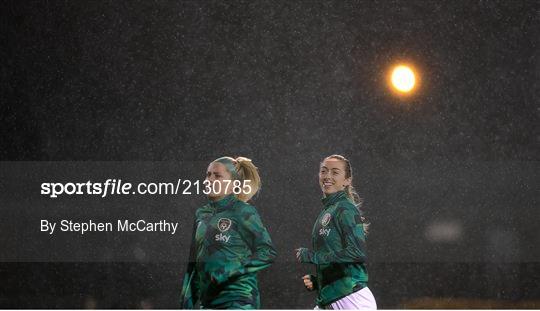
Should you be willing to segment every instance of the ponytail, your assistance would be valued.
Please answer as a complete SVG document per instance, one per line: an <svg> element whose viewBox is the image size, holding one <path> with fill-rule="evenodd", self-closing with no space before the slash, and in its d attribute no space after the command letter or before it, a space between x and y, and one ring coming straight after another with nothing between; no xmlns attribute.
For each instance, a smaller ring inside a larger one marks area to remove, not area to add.
<svg viewBox="0 0 540 311"><path fill-rule="evenodd" d="M236 167L238 176L241 181L249 181L249 183L243 183L243 186L248 184L251 188L251 191L247 193L243 191L237 195L238 199L245 202L249 201L260 189L261 185L261 182L257 167L252 163L251 159L243 157L236 157Z"/></svg>

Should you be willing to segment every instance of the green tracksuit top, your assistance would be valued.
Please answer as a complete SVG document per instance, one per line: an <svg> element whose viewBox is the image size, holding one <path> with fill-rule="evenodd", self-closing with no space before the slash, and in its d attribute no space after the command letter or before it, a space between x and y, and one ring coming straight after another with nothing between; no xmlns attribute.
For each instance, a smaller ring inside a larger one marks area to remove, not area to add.
<svg viewBox="0 0 540 311"><path fill-rule="evenodd" d="M181 307L185 309L192 309L196 302L200 300L202 308L221 309L225 308L240 309L249 309L260 308L260 300L256 272L269 267L277 255L268 232L264 226L256 209L251 205L239 200L232 194L218 201L210 202L197 210L190 254L190 261L183 283Z"/></svg>
<svg viewBox="0 0 540 311"><path fill-rule="evenodd" d="M316 302L319 307L324 307L350 294L367 286L368 276L366 266L365 238L361 214L343 190L322 198L324 206L314 225L312 235L313 251L302 247L300 258L301 262L315 264L317 275L311 277L315 287L318 291L318 297Z"/></svg>

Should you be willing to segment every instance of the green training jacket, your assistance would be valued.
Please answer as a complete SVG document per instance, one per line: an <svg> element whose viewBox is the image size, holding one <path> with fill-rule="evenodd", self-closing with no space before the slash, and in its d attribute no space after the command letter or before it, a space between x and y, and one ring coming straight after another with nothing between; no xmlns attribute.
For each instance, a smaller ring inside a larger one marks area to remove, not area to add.
<svg viewBox="0 0 540 311"><path fill-rule="evenodd" d="M221 309L251 309L260 308L260 300L256 272L269 267L277 255L268 232L264 226L257 211L253 206L238 199L232 194L218 201L210 202L197 210L191 247L188 268L183 281L181 305L185 309L192 309L199 300L202 308Z"/></svg>
<svg viewBox="0 0 540 311"><path fill-rule="evenodd" d="M300 254L300 262L316 264L317 276L310 276L318 292L317 305L324 308L331 303L367 286L368 276L366 266L365 238L361 213L343 190L324 197L322 201L324 206L313 227L312 238L313 250L302 248Z"/></svg>

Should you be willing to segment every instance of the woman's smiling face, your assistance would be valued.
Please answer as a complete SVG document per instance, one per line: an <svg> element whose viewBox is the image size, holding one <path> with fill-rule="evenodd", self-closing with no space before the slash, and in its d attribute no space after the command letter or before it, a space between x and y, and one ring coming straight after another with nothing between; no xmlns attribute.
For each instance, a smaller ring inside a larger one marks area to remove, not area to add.
<svg viewBox="0 0 540 311"><path fill-rule="evenodd" d="M351 177L347 178L345 168L345 162L338 159L330 158L326 158L321 164L319 172L319 183L322 190L325 195L328 195L345 189L345 187L351 184Z"/></svg>

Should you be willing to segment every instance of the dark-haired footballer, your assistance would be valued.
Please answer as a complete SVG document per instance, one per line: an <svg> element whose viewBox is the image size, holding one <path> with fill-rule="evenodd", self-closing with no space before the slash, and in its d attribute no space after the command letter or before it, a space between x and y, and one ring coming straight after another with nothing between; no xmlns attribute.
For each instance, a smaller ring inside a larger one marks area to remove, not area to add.
<svg viewBox="0 0 540 311"><path fill-rule="evenodd" d="M361 200L352 185L352 168L349 161L341 155L333 155L324 159L320 166L319 181L324 196L322 200L323 207L314 225L312 233L313 249L301 248L297 249L296 255L299 262L315 264L317 275L307 275L303 277L304 284L308 290L318 290L318 295L316 302L318 309L353 309L357 310L377 308L375 298L367 286L368 282L368 273L366 267L365 229L369 225L364 223L365 219L360 209Z"/></svg>
<svg viewBox="0 0 540 311"><path fill-rule="evenodd" d="M235 158L223 157L211 162L208 168L206 180L222 186L212 187L212 191L208 194L209 202L197 210L188 268L183 281L181 305L185 309L193 309L198 301L202 309L260 309L260 297L257 279L257 272L270 266L277 255L269 235L255 207L246 202L260 189L260 179L257 169L249 159L242 157ZM238 194L233 193L232 187L225 187L225 180L249 181L249 185Z"/></svg>

